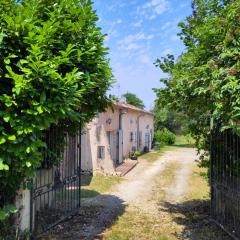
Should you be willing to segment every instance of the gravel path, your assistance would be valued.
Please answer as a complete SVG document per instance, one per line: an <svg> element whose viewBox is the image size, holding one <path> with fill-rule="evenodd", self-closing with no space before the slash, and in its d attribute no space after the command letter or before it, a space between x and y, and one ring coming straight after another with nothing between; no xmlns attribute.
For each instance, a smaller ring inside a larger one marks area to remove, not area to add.
<svg viewBox="0 0 240 240"><path fill-rule="evenodd" d="M177 202L181 201L184 197L185 193L187 193L188 189L188 180L189 176L191 173L191 167L190 169L191 163L193 163L197 158L197 152L193 149L183 149L176 154L177 155L171 156L172 160L176 162L180 163L180 167L176 174L175 179L175 180L172 184L168 189L167 194L168 192L168 199L172 202Z"/></svg>

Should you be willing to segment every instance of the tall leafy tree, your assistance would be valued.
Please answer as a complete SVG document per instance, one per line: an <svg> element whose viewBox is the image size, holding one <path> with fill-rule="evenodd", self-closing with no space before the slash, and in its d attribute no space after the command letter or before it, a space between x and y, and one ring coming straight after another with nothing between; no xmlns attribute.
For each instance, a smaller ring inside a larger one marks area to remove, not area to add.
<svg viewBox="0 0 240 240"><path fill-rule="evenodd" d="M142 100L134 94L129 92L128 92L124 94L123 95L123 96L126 100L127 103L135 106L139 108L144 109L145 107L145 106Z"/></svg>
<svg viewBox="0 0 240 240"><path fill-rule="evenodd" d="M176 134L182 134L187 133L187 122L184 115L175 111L167 109L168 108L162 108L157 105L154 106L153 112L155 116L154 123L154 127L155 131L160 130L166 128Z"/></svg>
<svg viewBox="0 0 240 240"><path fill-rule="evenodd" d="M209 149L210 126L212 121L215 125L220 123L222 128L232 128L239 132L240 112L240 31L240 2L228 0L195 0L192 5L193 9L193 14L184 21L178 24L181 28L180 36L186 47L186 51L176 60L170 55L156 61L156 66L161 68L170 77L160 80L165 84L165 88L161 89L155 89L158 99L159 106L167 106L172 109L182 113L188 117L189 121L190 130L201 148Z"/></svg>
<svg viewBox="0 0 240 240"><path fill-rule="evenodd" d="M112 82L112 77L107 56L108 49L103 46L104 36L96 25L98 18L96 12L93 10L91 0L23 0L19 1L11 0L0 0L0 183L0 208L8 202L13 202L15 194L23 180L34 175L34 171L42 159L42 148L46 147L43 141L43 132L52 125L63 124L74 131L78 129L81 123L88 122L97 112L102 111L108 106L109 100L105 94Z"/></svg>

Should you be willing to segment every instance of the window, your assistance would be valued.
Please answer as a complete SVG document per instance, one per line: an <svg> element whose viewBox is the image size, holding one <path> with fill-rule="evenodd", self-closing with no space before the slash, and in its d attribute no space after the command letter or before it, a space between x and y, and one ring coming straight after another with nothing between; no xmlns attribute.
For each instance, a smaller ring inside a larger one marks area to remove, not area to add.
<svg viewBox="0 0 240 240"><path fill-rule="evenodd" d="M133 142L134 138L134 136L133 132L130 132L130 142Z"/></svg>
<svg viewBox="0 0 240 240"><path fill-rule="evenodd" d="M105 147L103 146L98 146L97 152L98 158L99 159L104 159L105 157Z"/></svg>

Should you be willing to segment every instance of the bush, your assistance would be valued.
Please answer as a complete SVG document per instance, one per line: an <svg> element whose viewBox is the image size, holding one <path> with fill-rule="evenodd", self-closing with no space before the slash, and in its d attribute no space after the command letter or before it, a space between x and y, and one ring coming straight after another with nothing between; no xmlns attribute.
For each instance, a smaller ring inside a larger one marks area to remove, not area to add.
<svg viewBox="0 0 240 240"><path fill-rule="evenodd" d="M158 130L155 134L155 143L157 143L161 145L165 145L165 144L169 145L173 145L174 144L176 139L176 135L167 129L165 128L161 130Z"/></svg>
<svg viewBox="0 0 240 240"><path fill-rule="evenodd" d="M53 126L63 126L73 133L80 128L82 124L91 120L97 112L103 111L110 103L106 93L112 82L112 76L107 55L108 50L104 46L104 36L96 23L98 19L95 11L92 7L91 1L73 0L50 0L46 1L30 0L18 1L0 0L0 108L0 215L6 205L15 202L15 196L22 183L26 180L31 180L37 167L39 167L43 156L43 149L47 148L44 138L46 130ZM62 144L62 138L59 137L57 145ZM2 233L0 229L0 239Z"/></svg>

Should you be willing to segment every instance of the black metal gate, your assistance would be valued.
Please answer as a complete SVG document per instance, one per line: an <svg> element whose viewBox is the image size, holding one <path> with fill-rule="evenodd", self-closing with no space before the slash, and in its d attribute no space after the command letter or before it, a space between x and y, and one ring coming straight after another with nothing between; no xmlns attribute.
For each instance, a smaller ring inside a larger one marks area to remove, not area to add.
<svg viewBox="0 0 240 240"><path fill-rule="evenodd" d="M47 147L44 151L44 158L41 165L36 174L36 176L33 182L33 187L31 199L31 231L37 233L41 233L49 229L63 220L70 215L74 214L80 207L80 192L81 154L80 148L81 146L81 133L72 135L67 132L64 127L55 127L50 128L45 135L45 140Z"/></svg>
<svg viewBox="0 0 240 240"><path fill-rule="evenodd" d="M211 207L212 215L215 221L225 230L233 236L240 240L240 137L230 129L226 130L222 132L218 127L212 131L211 152Z"/></svg>

